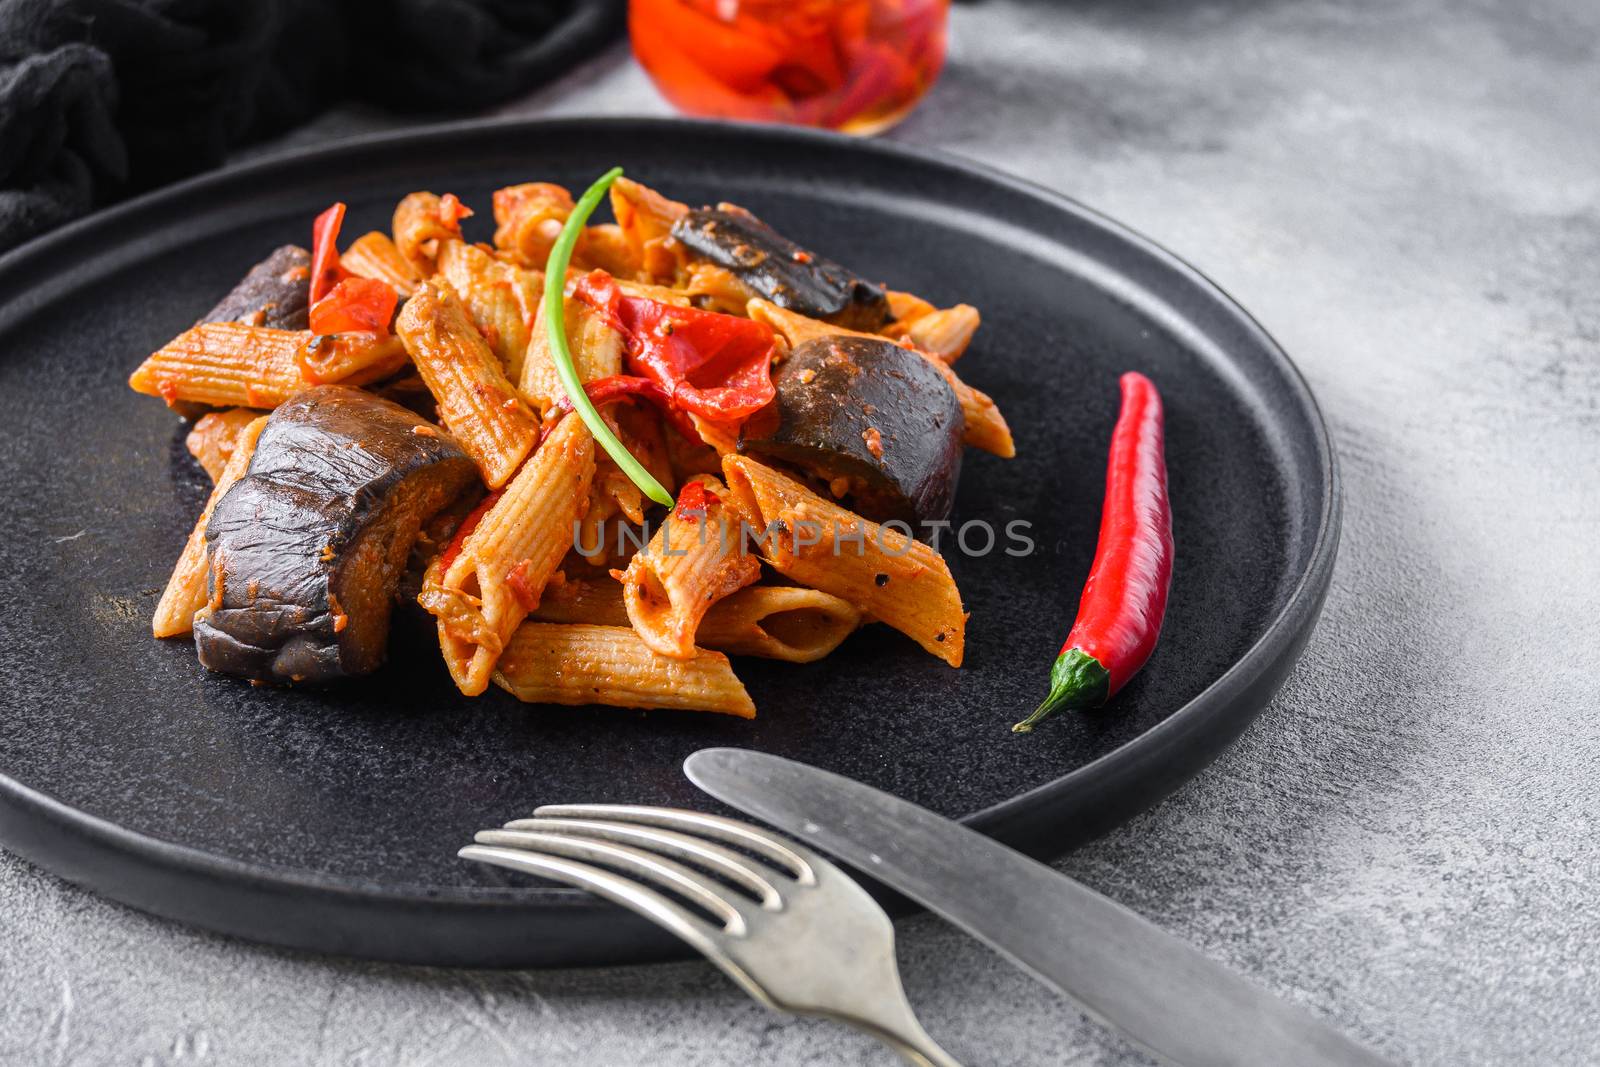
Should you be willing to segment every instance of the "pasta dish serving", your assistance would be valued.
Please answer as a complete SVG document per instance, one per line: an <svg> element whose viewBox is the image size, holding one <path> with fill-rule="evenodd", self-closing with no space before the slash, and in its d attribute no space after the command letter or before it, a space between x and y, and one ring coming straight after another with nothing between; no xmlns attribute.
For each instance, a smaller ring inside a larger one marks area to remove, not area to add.
<svg viewBox="0 0 1600 1067"><path fill-rule="evenodd" d="M391 232L369 232L339 247L346 205L336 203L313 221L311 247L282 246L253 268L204 318L143 361L129 383L194 421L187 446L215 482L154 612L156 638L191 636L204 668L266 685L320 684L367 674L383 664L395 610L427 612L446 668L463 695L479 696L493 683L526 702L699 710L754 717L755 707L727 657L756 656L807 664L826 656L861 625L883 623L953 668L962 665L966 620L960 593L926 531L949 516L966 446L1010 458L1012 435L991 398L964 383L955 368L980 322L972 306L941 307L863 277L778 233L742 206L691 207L611 171L577 199L554 183L516 184L493 193L493 243L462 236L471 209L453 194L410 193L395 208ZM590 224L591 212L608 195L615 222Z"/></svg>

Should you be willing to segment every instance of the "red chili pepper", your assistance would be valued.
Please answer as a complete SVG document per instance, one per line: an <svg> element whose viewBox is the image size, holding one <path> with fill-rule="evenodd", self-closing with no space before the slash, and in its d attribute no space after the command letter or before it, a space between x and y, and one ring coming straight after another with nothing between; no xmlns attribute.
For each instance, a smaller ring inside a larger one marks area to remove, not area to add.
<svg viewBox="0 0 1600 1067"><path fill-rule="evenodd" d="M630 369L662 386L673 409L718 422L737 422L752 414L775 399L770 369L775 351L775 330L754 320L624 295L610 275L596 270L577 283L573 295L599 311L623 337Z"/></svg>
<svg viewBox="0 0 1600 1067"><path fill-rule="evenodd" d="M351 275L339 281L325 296L313 303L309 310L309 325L312 332L321 335L349 332L365 332L388 333L399 296L392 286L379 280Z"/></svg>
<svg viewBox="0 0 1600 1067"><path fill-rule="evenodd" d="M1174 553L1164 451L1163 407L1154 384L1141 374L1130 372L1121 377L1121 410L1113 435L1107 470L1105 498L1095 558L1080 600L1077 618L1051 671L1051 689L1045 701L1013 730L1023 733L1058 710L1097 707L1119 691L1150 657L1159 636L1169 592Z"/></svg>
<svg viewBox="0 0 1600 1067"><path fill-rule="evenodd" d="M336 202L317 217L313 227L313 242L309 297L309 301L314 304L320 300L342 280L350 276L340 263L337 241L346 211L346 205L342 202Z"/></svg>

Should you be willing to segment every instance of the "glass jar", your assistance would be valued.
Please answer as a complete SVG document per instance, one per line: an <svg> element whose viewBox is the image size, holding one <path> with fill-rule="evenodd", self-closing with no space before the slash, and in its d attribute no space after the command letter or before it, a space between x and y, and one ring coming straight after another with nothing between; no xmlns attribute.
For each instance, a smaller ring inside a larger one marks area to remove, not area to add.
<svg viewBox="0 0 1600 1067"><path fill-rule="evenodd" d="M864 135L884 130L908 114L937 79L945 59L949 0L630 0L629 19L633 52L664 96L681 111L700 116L821 126Z"/></svg>

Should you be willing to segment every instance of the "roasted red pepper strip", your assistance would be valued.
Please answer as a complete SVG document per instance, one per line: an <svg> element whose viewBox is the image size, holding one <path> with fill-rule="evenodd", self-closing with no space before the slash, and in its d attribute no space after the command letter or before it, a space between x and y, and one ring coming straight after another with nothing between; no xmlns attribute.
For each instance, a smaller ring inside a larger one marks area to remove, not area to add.
<svg viewBox="0 0 1600 1067"><path fill-rule="evenodd" d="M325 296L342 280L350 276L340 263L337 241L346 211L346 205L342 202L336 202L317 217L313 227L313 241L309 296L310 303L314 304Z"/></svg>
<svg viewBox="0 0 1600 1067"><path fill-rule="evenodd" d="M595 270L576 284L572 295L593 307L622 335L630 370L659 384L667 392L672 408L718 422L738 422L774 400L775 388L770 377L777 336L771 327L754 320L624 295L609 274Z"/></svg>
<svg viewBox="0 0 1600 1067"><path fill-rule="evenodd" d="M696 479L685 484L681 490L675 508L675 515L681 521L692 523L705 516L711 504L715 499L707 489L703 481Z"/></svg>
<svg viewBox="0 0 1600 1067"><path fill-rule="evenodd" d="M652 380L638 376L614 375L584 383L584 392L596 407L634 397L646 400L655 405L682 435L692 442L703 443L693 423L683 413L672 409L669 396L664 388ZM573 411L571 400L564 396L555 401L555 410L563 414ZM541 441L555 425L558 419L547 419L541 432Z"/></svg>
<svg viewBox="0 0 1600 1067"><path fill-rule="evenodd" d="M312 304L309 310L309 325L312 332L321 335L348 332L372 332L388 334L399 296L393 287L379 280L351 275L338 282L324 297Z"/></svg>
<svg viewBox="0 0 1600 1067"><path fill-rule="evenodd" d="M1113 435L1107 470L1105 498L1095 558L1080 600L1077 618L1051 671L1051 691L1039 708L1012 729L1023 733L1056 711L1099 706L1120 690L1148 659L1157 643L1169 593L1174 551L1164 452L1164 418L1160 396L1150 379L1132 371L1121 377L1121 410Z"/></svg>

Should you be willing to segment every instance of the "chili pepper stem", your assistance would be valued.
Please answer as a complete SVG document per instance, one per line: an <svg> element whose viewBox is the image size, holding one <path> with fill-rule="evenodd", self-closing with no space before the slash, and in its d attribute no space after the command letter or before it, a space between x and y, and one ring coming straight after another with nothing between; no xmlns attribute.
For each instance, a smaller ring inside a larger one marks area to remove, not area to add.
<svg viewBox="0 0 1600 1067"><path fill-rule="evenodd" d="M1109 697L1110 673L1096 658L1077 648L1069 648L1059 655L1051 668L1051 687L1048 695L1035 711L1011 728L1018 733L1031 732L1035 725L1059 711L1087 709L1103 705Z"/></svg>

